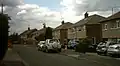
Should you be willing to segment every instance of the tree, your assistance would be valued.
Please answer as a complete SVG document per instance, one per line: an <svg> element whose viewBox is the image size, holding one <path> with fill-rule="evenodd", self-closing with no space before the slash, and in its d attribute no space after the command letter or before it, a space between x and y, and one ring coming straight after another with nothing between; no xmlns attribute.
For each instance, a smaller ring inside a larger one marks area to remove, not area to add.
<svg viewBox="0 0 120 66"><path fill-rule="evenodd" d="M8 16L4 15L6 14L1 13L0 16L0 39L1 37L0 43L1 41L0 46L0 60L2 60L7 50L8 44L8 27L9 29L8 24L8 18L9 20Z"/></svg>
<svg viewBox="0 0 120 66"><path fill-rule="evenodd" d="M8 37L10 37L12 41L18 41L19 37L18 33L15 33L15 32Z"/></svg>
<svg viewBox="0 0 120 66"><path fill-rule="evenodd" d="M86 53L88 51L88 47L91 43L89 39L87 38L82 39L84 40L79 41L79 44L77 46L76 51L82 53Z"/></svg>
<svg viewBox="0 0 120 66"><path fill-rule="evenodd" d="M52 39L52 28L51 27L47 27L45 33L45 39Z"/></svg>

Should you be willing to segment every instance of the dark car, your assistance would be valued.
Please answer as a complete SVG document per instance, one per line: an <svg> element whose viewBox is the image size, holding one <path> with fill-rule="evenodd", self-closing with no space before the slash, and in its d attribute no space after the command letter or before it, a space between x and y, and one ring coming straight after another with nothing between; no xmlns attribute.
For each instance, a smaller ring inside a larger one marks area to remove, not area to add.
<svg viewBox="0 0 120 66"><path fill-rule="evenodd" d="M70 40L68 43L68 48L71 49L75 49L77 45L78 44L80 44L78 42L74 40Z"/></svg>
<svg viewBox="0 0 120 66"><path fill-rule="evenodd" d="M105 54L103 55L107 55L107 50L110 45L112 45L117 44L115 42L107 41L105 42L100 42L97 46L96 50L98 55Z"/></svg>

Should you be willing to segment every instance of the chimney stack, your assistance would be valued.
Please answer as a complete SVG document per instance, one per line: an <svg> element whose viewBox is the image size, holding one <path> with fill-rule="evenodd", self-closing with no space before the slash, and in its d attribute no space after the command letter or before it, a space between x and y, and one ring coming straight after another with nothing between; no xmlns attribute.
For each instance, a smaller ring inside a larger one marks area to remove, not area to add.
<svg viewBox="0 0 120 66"><path fill-rule="evenodd" d="M64 20L61 22L63 26L64 23Z"/></svg>
<svg viewBox="0 0 120 66"><path fill-rule="evenodd" d="M85 18L89 17L88 16L88 13L87 12L84 14Z"/></svg>
<svg viewBox="0 0 120 66"><path fill-rule="evenodd" d="M30 31L30 27L28 27L29 32Z"/></svg>
<svg viewBox="0 0 120 66"><path fill-rule="evenodd" d="M46 24L44 22L43 27L44 28L46 28Z"/></svg>

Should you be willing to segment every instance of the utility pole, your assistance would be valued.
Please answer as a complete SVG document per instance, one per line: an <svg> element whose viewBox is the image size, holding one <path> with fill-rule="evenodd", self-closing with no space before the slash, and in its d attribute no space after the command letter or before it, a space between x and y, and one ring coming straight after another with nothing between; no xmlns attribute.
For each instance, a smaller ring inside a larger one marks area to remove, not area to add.
<svg viewBox="0 0 120 66"><path fill-rule="evenodd" d="M2 2L1 8L1 12L3 15L3 6L4 6Z"/></svg>
<svg viewBox="0 0 120 66"><path fill-rule="evenodd" d="M112 7L112 16L114 13L114 8L120 8L120 6L114 6L116 7Z"/></svg>
<svg viewBox="0 0 120 66"><path fill-rule="evenodd" d="M1 12L3 15L3 9L4 5L3 4L3 0L1 0Z"/></svg>
<svg viewBox="0 0 120 66"><path fill-rule="evenodd" d="M113 14L113 7L112 9L112 16Z"/></svg>

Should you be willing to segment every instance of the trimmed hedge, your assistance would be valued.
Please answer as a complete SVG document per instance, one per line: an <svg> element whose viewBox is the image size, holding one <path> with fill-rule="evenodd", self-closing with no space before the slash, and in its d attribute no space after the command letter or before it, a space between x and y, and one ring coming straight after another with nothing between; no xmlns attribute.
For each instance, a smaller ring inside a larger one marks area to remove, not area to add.
<svg viewBox="0 0 120 66"><path fill-rule="evenodd" d="M84 53L88 51L88 47L91 43L89 39L85 38L85 39L79 41L79 43L76 47L76 50L74 51Z"/></svg>

